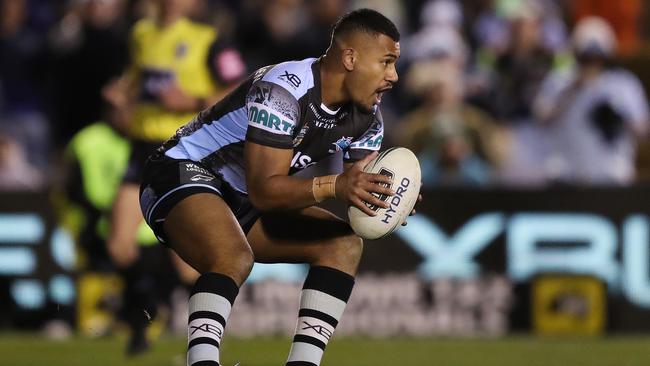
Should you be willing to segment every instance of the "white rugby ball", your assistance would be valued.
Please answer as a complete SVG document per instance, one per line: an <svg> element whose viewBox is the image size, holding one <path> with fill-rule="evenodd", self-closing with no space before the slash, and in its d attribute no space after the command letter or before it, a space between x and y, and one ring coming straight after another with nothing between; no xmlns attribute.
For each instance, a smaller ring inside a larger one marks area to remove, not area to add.
<svg viewBox="0 0 650 366"><path fill-rule="evenodd" d="M386 209L370 204L366 205L378 214L374 216L369 216L355 206L349 206L348 213L350 225L356 234L365 239L373 240L387 236L397 229L406 219L412 211L419 195L421 183L421 173L419 161L413 152L406 148L396 147L384 151L366 165L363 172L383 174L392 177L393 184L390 188L397 193L392 196L372 194L391 205Z"/></svg>

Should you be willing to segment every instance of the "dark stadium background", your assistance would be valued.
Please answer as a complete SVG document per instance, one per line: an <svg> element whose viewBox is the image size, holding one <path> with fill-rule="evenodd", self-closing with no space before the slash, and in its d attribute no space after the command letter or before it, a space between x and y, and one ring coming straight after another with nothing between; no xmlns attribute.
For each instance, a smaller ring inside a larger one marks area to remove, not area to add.
<svg viewBox="0 0 650 366"><path fill-rule="evenodd" d="M606 162L613 150L596 150L588 164L603 168L603 176L572 174L571 157L544 148L551 141L533 106L547 76L576 66L574 28L580 21L595 15L612 27L616 45L606 59L609 64L633 73L647 92L650 85L650 3L642 0L413 0L190 0L193 18L218 29L219 37L240 52L249 72L268 64L321 55L327 46L330 26L340 15L353 8L373 7L395 21L402 34L399 85L384 97L381 105L386 127L384 146L407 146L418 152L425 176L424 201L408 225L387 238L367 243L357 285L338 332L324 359L324 365L647 365L650 342L650 139L644 134L625 140L634 153L619 165ZM67 216L61 186L66 180L66 150L73 136L83 128L105 118L101 89L124 71L129 59L128 36L131 25L147 13L150 0L0 0L0 365L115 365L183 365L186 289L179 285L164 317L151 325L152 350L136 359L124 359L125 327L119 315L121 280L112 270L92 268ZM233 311L223 352L226 364L281 365L288 350L304 266L256 266ZM418 112L431 113L450 95L460 107L473 111L470 118L450 120L444 113L432 114L430 135L417 132ZM591 113L593 128L617 140L625 113L612 108ZM338 159L332 159L304 173L315 174L341 169ZM627 163L634 171L621 178L614 173ZM327 207L344 217L346 208L328 202ZM588 143L578 134L573 147Z"/></svg>

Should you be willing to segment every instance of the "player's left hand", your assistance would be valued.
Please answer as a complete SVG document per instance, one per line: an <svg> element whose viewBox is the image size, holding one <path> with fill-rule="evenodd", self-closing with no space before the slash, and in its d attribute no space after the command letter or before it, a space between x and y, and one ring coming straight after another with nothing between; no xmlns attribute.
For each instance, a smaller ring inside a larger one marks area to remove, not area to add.
<svg viewBox="0 0 650 366"><path fill-rule="evenodd" d="M416 204L416 206L421 202L423 198L422 194L419 194L418 197ZM416 213L416 209L414 208L409 215L410 216L414 215ZM407 225L407 221L405 221L400 225L405 226Z"/></svg>

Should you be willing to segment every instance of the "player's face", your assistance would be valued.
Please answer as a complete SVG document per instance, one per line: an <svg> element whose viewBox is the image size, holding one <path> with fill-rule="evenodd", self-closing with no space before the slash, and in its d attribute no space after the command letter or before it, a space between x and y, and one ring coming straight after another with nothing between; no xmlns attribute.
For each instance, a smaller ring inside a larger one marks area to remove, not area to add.
<svg viewBox="0 0 650 366"><path fill-rule="evenodd" d="M352 100L357 106L363 110L368 111L372 110L373 106L380 104L383 93L391 89L393 84L398 81L398 75L396 69L396 62L400 55L400 45L389 37L382 34L378 36L369 36L363 37L365 42L357 48L357 58L354 69L349 75L349 87L348 91Z"/></svg>

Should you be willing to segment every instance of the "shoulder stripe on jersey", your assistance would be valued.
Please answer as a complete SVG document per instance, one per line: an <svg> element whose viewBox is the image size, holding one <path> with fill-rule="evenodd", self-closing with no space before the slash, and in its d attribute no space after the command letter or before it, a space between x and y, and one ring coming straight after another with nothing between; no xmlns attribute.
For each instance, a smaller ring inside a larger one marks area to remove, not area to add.
<svg viewBox="0 0 650 366"><path fill-rule="evenodd" d="M187 159L199 161L224 146L244 140L246 135L247 123L246 108L242 107L223 116L218 120L203 126L190 135L181 137L175 146L166 151L165 155L175 159Z"/></svg>

